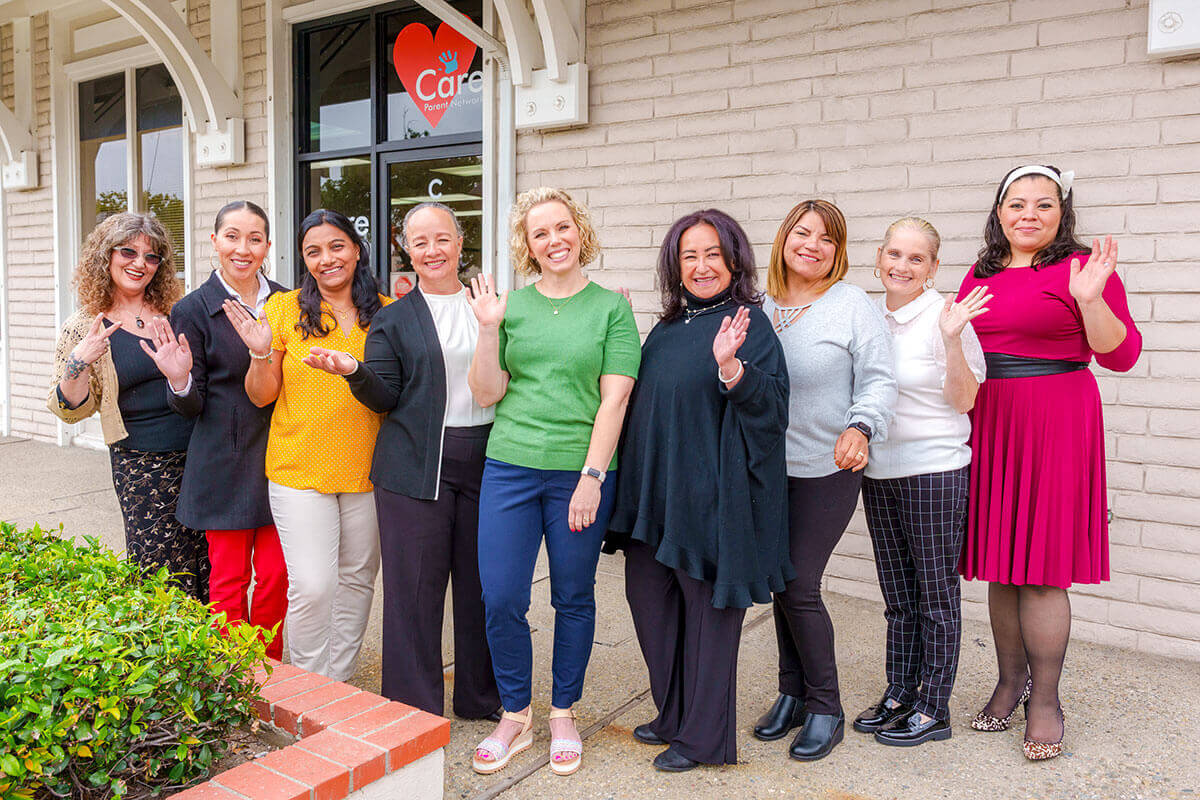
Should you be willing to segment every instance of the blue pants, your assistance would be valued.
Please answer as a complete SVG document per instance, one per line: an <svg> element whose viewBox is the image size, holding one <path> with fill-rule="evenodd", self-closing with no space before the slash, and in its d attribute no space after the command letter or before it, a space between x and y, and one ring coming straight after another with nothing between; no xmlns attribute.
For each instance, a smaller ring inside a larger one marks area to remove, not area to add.
<svg viewBox="0 0 1200 800"><path fill-rule="evenodd" d="M485 465L480 496L479 531L479 570L485 608L486 631L501 701L506 710L519 711L530 705L532 690L532 645L526 616L530 604L532 578L541 540L545 537L549 563L552 606L555 610L552 705L567 709L580 699L594 636L595 620L594 583L600 548L612 510L616 472L610 472L603 485L595 522L583 531L573 532L568 528L568 505L580 478L577 472L520 467L488 458Z"/></svg>

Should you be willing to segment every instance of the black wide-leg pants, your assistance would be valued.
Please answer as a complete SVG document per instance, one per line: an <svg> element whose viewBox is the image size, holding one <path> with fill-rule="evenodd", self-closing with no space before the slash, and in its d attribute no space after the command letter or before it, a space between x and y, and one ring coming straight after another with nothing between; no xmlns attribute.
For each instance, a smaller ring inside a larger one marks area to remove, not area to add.
<svg viewBox="0 0 1200 800"><path fill-rule="evenodd" d="M779 654L779 692L803 699L808 713L835 714L842 712L837 674L833 626L821 595L821 581L826 565L854 512L863 478L862 473L844 470L818 478L788 478L790 553L796 577L786 585L785 590L774 595L774 616Z"/></svg>
<svg viewBox="0 0 1200 800"><path fill-rule="evenodd" d="M452 581L454 656L453 710L458 717L483 718L501 706L484 627L484 609L478 569L478 504L489 425L466 428L447 428L444 436L440 483L437 500L418 500L375 486L383 577L383 638L382 695L441 716L445 708L441 641L447 582Z"/></svg>
<svg viewBox="0 0 1200 800"><path fill-rule="evenodd" d="M949 702L957 670L961 633L961 601L958 565L964 535L970 467L891 479L865 479L863 497L887 619L886 675L889 683L886 696L900 703L913 705L919 712L939 720L949 720Z"/></svg>
<svg viewBox="0 0 1200 800"><path fill-rule="evenodd" d="M670 744L675 751L695 761L712 764L736 764L736 680L738 651L745 608L716 609L712 605L712 586L657 562L653 548L635 540L626 549L626 593L641 649L648 668L652 696L660 715L650 724L651 730Z"/></svg>

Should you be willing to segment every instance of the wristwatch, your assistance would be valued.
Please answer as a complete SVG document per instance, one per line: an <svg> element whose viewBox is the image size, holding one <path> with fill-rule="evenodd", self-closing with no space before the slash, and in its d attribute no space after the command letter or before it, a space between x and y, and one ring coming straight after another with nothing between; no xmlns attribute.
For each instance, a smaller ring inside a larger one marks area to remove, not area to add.
<svg viewBox="0 0 1200 800"><path fill-rule="evenodd" d="M865 436L870 441L872 434L872 429L866 424L860 421L857 421L850 424L847 428L855 428L865 435Z"/></svg>
<svg viewBox="0 0 1200 800"><path fill-rule="evenodd" d="M580 471L581 476L588 476L597 479L602 485L606 476L606 472L589 466L584 466Z"/></svg>

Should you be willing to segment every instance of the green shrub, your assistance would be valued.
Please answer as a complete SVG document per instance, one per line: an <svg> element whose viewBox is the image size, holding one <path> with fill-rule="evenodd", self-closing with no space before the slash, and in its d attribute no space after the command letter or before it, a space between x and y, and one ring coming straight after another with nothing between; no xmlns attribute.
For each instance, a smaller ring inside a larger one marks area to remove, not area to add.
<svg viewBox="0 0 1200 800"><path fill-rule="evenodd" d="M24 532L0 522L0 798L134 798L173 791L203 776L225 750L225 741L234 728L254 721L255 667L263 662L264 649L251 626L234 627L222 637L207 608L174 586L166 569L148 572L102 548L93 538L82 546L37 528Z"/></svg>

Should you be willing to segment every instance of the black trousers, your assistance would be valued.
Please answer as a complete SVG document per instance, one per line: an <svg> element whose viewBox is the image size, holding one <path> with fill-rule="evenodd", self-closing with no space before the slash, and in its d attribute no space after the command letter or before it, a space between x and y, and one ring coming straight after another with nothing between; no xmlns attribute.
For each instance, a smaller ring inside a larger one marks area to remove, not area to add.
<svg viewBox="0 0 1200 800"><path fill-rule="evenodd" d="M889 479L865 479L863 497L887 619L886 674L888 682L887 696L902 704L912 704L922 714L941 720L949 720L949 701L955 678L960 647L961 629L960 583L957 568L963 540L967 507L969 466L955 470Z"/></svg>
<svg viewBox="0 0 1200 800"><path fill-rule="evenodd" d="M659 715L650 725L655 734L670 743L676 751L693 760L711 764L736 764L736 682L738 649L745 608L714 609L711 585L694 579L681 570L669 568L656 560L653 548L637 541L631 542L626 552L626 593L639 643L648 668L651 691Z"/></svg>
<svg viewBox="0 0 1200 800"><path fill-rule="evenodd" d="M209 602L209 577L211 568L205 533L182 525L176 518L175 513L186 460L186 451L150 452L111 445L109 449L113 483L123 518L126 552L130 560L149 569L165 566L174 574L174 581L190 595L203 603Z"/></svg>
<svg viewBox="0 0 1200 800"><path fill-rule="evenodd" d="M790 555L797 577L786 585L785 591L774 595L774 616L779 654L779 692L803 699L809 713L834 714L842 712L838 682L832 622L822 600L820 584L827 563L855 510L863 473L843 470L820 478L788 478Z"/></svg>
<svg viewBox="0 0 1200 800"><path fill-rule="evenodd" d="M418 500L375 486L375 498L378 514L383 575L383 634L382 695L440 716L445 708L441 637L447 582L452 581L454 656L453 710L460 717L482 718L501 706L485 632L477 546L479 493L489 426L445 429L440 482L437 500Z"/></svg>

